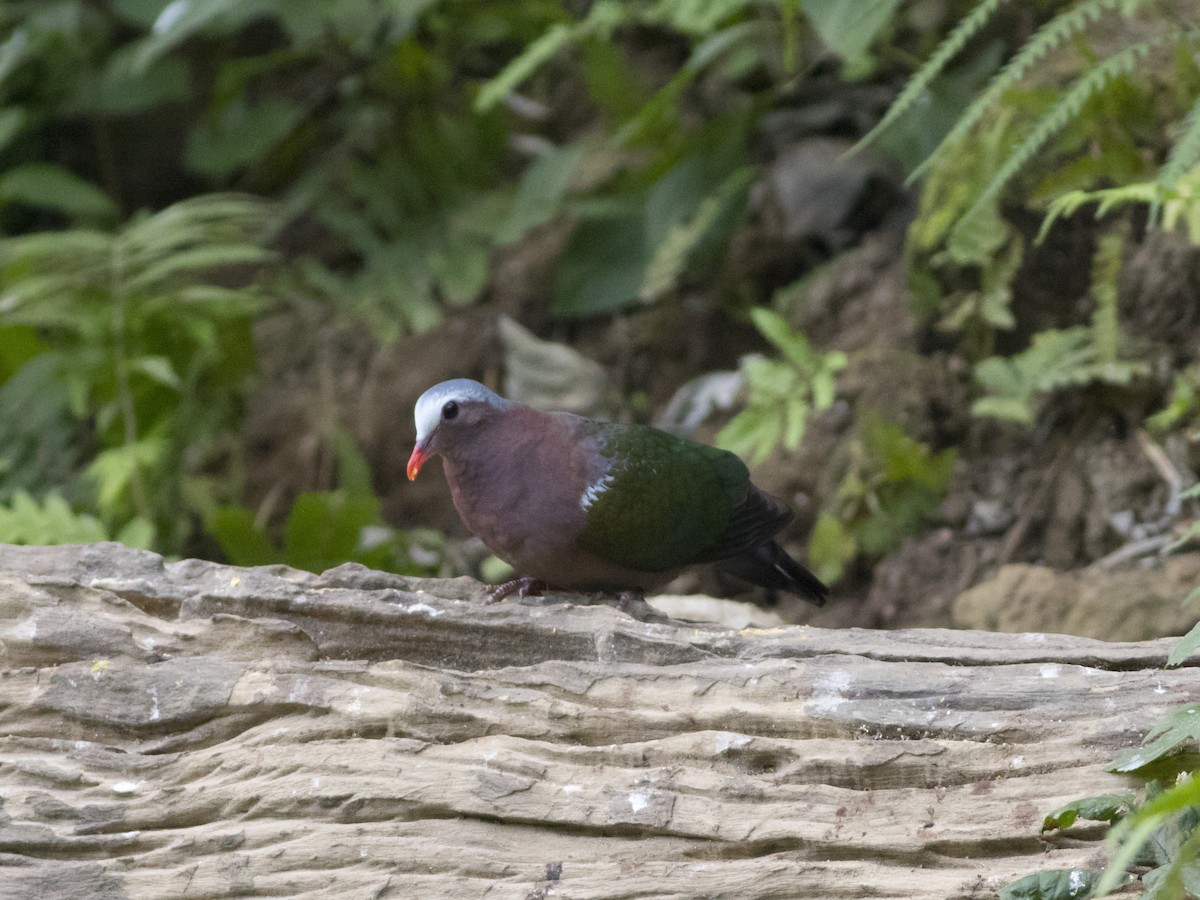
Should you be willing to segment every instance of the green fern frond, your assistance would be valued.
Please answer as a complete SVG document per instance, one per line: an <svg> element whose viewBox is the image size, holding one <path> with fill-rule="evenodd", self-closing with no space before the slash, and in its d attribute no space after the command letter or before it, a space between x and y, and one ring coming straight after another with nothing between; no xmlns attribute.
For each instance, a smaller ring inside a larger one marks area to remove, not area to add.
<svg viewBox="0 0 1200 900"><path fill-rule="evenodd" d="M1037 244L1042 241L1058 219L1072 216L1083 206L1092 203L1098 204L1095 214L1096 219L1103 218L1114 207L1120 204L1131 203L1160 204L1163 200L1165 192L1156 182L1139 182L1118 187L1093 191L1077 190L1070 191L1053 200L1050 204L1036 239Z"/></svg>
<svg viewBox="0 0 1200 900"><path fill-rule="evenodd" d="M1097 305L1092 317L1092 339L1096 349L1099 362L1109 364L1118 362L1118 351L1121 341L1118 311L1118 281L1124 245L1124 237L1121 231L1106 233L1099 239L1093 259L1092 278L1092 291Z"/></svg>
<svg viewBox="0 0 1200 900"><path fill-rule="evenodd" d="M906 179L906 184L910 184L923 175L946 151L960 143L970 131L994 106L1005 93L1029 73L1038 62L1096 21L1106 12L1119 6L1124 0L1087 0L1079 5L1058 15L1040 28L1005 65L993 78L986 88L968 107L934 150ZM1122 12L1129 16L1146 0L1133 0L1131 6Z"/></svg>
<svg viewBox="0 0 1200 900"><path fill-rule="evenodd" d="M877 125L854 145L849 152L853 154L872 142L898 119L914 107L933 81L972 38L980 32L1005 0L984 0L966 16L940 44L932 56L911 78Z"/></svg>
<svg viewBox="0 0 1200 900"><path fill-rule="evenodd" d="M606 37L621 23L636 18L634 11L613 0L598 0L584 19L576 23L557 23L552 25L512 60L495 76L481 88L474 105L476 112L485 114L564 48L590 37Z"/></svg>
<svg viewBox="0 0 1200 900"><path fill-rule="evenodd" d="M981 192L963 218L967 219L983 210L1030 161L1049 140L1078 116L1087 102L1107 88L1116 77L1132 72L1140 62L1154 50L1165 43L1192 41L1200 37L1200 29L1177 34L1161 34L1127 47L1101 61L1077 80L1051 109L1039 118L1028 135L1015 147L1004 163Z"/></svg>
<svg viewBox="0 0 1200 900"><path fill-rule="evenodd" d="M1173 186L1188 172L1200 162L1200 99L1198 99L1184 120L1180 136L1173 146L1159 174L1158 183L1165 188Z"/></svg>

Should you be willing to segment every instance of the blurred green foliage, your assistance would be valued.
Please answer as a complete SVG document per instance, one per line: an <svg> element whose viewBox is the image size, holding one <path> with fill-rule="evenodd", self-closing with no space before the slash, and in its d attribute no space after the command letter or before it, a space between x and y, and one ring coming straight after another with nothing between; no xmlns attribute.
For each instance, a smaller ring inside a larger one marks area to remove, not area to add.
<svg viewBox="0 0 1200 900"><path fill-rule="evenodd" d="M382 520L380 502L373 492L367 464L349 435L343 432L336 435L341 485L336 491L306 492L297 497L284 523L282 541L278 543L265 522L252 510L233 504L214 508L209 514L205 525L234 565L253 566L280 563L318 573L348 561L377 569L424 576L437 575L443 555L444 536L429 529L402 531L388 527Z"/></svg>
<svg viewBox="0 0 1200 900"><path fill-rule="evenodd" d="M752 464L760 463L779 446L792 453L799 449L811 413L827 409L835 398L835 376L846 364L846 355L838 350L823 354L813 351L804 335L793 332L782 317L765 307L752 310L751 316L758 330L783 357L777 361L753 355L742 360L742 373L748 388L747 407L730 421L718 435L717 443L724 448L748 457Z"/></svg>
<svg viewBox="0 0 1200 900"><path fill-rule="evenodd" d="M178 552L190 537L195 515L231 486L205 473L212 460L230 453L240 414L239 399L254 362L248 328L261 299L253 286L227 287L217 279L234 282L267 263L271 256L262 246L270 227L270 208L248 198L212 195L179 202L153 215L136 215L115 231L81 228L36 233L0 240L0 278L4 285L4 310L0 325L0 353L12 375L0 388L0 413L7 438L0 460L0 498L17 490L42 492L62 487L73 500L96 514L110 533L151 535L138 541ZM76 451L80 444L90 448L86 459Z"/></svg>
<svg viewBox="0 0 1200 900"><path fill-rule="evenodd" d="M1028 241L1051 241L1078 211L1091 208L1101 217L1118 207L1139 204L1165 229L1185 228L1194 243L1200 243L1200 215L1196 187L1200 172L1200 74L1195 51L1200 45L1200 23L1193 3L1169 0L1081 0L1057 5L1004 63L993 58L993 73L909 179L925 176L919 213L910 230L911 283L919 310L940 320L941 328L960 334L985 394L974 407L977 413L1033 424L1037 410L1034 400L1065 387L1124 384L1149 373L1146 359L1137 359L1123 340L1117 354L1116 294L1120 260L1134 230L1114 221L1103 233L1112 238L1092 271L1092 292L1098 308L1091 329L1081 326L1029 335L1029 349L1007 360L993 358L996 331L1030 330L1013 313L1012 286L1029 252ZM929 87L968 47L976 46L1004 4L983 0L958 25L917 72L864 143L885 138L888 130L916 113ZM1006 213L1005 206L1041 209L1045 213L1039 233L1031 236ZM987 59L986 48L963 65Z"/></svg>
<svg viewBox="0 0 1200 900"><path fill-rule="evenodd" d="M1199 26L1185 0L1076 0L1029 9L1026 30L1013 29L1000 0L943 4L825 0L488 0L329 0L11 0L0 7L0 426L0 500L27 522L71 510L91 530L183 554L217 540L229 555L315 566L351 556L401 570L440 553L411 535L385 532L369 483L301 497L292 512L242 509L238 430L255 363L251 326L280 303L317 300L332 315L366 322L380 341L424 330L487 293L494 261L505 247L546 228L561 233L546 302L549 316L567 321L696 296L752 323L776 357L746 360L747 405L721 434L721 441L755 460L798 449L811 416L832 404L846 355L820 348L720 276L732 239L744 226L763 167L763 116L791 106L811 76L885 85L916 69L869 139L924 179L907 249L916 308L956 338L976 377L976 413L1031 425L1062 388L1121 388L1149 375L1147 357L1121 330L1115 291L1124 246L1135 229L1109 216L1092 271L1092 319L1051 330L1024 322L1012 289L1040 238L1011 216L1012 207L1042 210L1045 241L1093 204L1099 214L1141 207L1161 226L1200 234L1200 74L1194 58ZM861 412L841 490L818 522L814 553L832 578L856 555L879 556L931 517L954 459ZM1184 380L1155 427L1181 428L1195 421Z"/></svg>
<svg viewBox="0 0 1200 900"><path fill-rule="evenodd" d="M337 316L364 320L382 340L431 327L449 310L480 297L496 249L553 222L571 234L556 266L550 310L561 317L594 315L672 297L684 281L713 273L744 213L756 170L749 142L760 117L828 47L840 55L846 78L868 77L880 64L874 50L897 26L898 2L874 3L854 13L835 1L664 0L649 4L604 0L581 7L552 0L409 0L297 3L286 0L14 0L0 7L0 236L0 433L0 498L22 517L0 539L26 540L35 518L63 522L63 534L121 535L168 553L193 552L203 544L202 523L232 557L316 566L353 556L391 567L408 566L408 538L391 535L364 557L363 535L383 528L370 487L303 496L282 525L282 543L257 513L241 510L237 433L255 360L250 330L255 318L289 297L318 298ZM665 69L636 36L652 32L675 56ZM809 373L823 398L832 393L831 373ZM795 409L781 437L793 448L799 439ZM558 123L552 115L578 106L577 120ZM65 525L62 503L79 516L79 529ZM697 116L697 96L720 97Z"/></svg>
<svg viewBox="0 0 1200 900"><path fill-rule="evenodd" d="M857 433L849 444L849 460L832 503L818 518L810 546L810 558L820 578L836 582L856 557L878 558L887 554L934 517L944 498L958 453L953 448L934 453L929 446L906 435L901 427L866 409L860 412Z"/></svg>

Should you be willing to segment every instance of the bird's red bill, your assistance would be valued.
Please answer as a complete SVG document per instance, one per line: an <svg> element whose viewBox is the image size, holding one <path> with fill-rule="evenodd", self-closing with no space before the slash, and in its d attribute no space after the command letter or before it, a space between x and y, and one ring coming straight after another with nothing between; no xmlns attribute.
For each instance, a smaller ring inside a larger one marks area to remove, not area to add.
<svg viewBox="0 0 1200 900"><path fill-rule="evenodd" d="M407 476L410 481L414 480L428 457L427 452L418 444L414 448L407 465Z"/></svg>

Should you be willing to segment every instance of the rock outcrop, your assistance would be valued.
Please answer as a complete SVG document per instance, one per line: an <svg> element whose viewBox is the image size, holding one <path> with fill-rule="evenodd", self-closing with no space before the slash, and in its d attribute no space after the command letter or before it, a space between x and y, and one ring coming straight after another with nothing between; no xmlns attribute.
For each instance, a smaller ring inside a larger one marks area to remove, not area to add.
<svg viewBox="0 0 1200 900"><path fill-rule="evenodd" d="M1035 870L1096 864L1101 829L1089 825L1042 837L1041 817L1067 800L1123 787L1102 768L1120 748L1138 742L1155 719L1194 697L1196 670L1163 670L1171 639L1119 644L1066 636L933 630L730 629L661 619L639 605L633 615L552 597L484 606L475 582L416 580L347 566L317 576L282 568L240 569L192 560L167 564L153 554L108 545L0 550L0 898L131 898L277 896L296 898L691 898L990 897L1006 882Z"/></svg>

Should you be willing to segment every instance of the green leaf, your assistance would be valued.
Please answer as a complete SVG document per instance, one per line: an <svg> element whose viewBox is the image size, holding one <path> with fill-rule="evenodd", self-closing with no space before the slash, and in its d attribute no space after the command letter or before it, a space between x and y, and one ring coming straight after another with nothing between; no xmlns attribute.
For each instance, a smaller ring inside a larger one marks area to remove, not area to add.
<svg viewBox="0 0 1200 900"><path fill-rule="evenodd" d="M1200 646L1200 623L1196 623L1189 632L1180 639L1172 649L1167 660L1167 667L1175 667L1180 665L1193 655ZM1185 603L1200 595L1200 586L1191 592Z"/></svg>
<svg viewBox="0 0 1200 900"><path fill-rule="evenodd" d="M572 179L586 152L583 142L556 149L544 155L528 166L522 176L507 220L496 237L499 244L515 242L530 229L546 223L561 209Z"/></svg>
<svg viewBox="0 0 1200 900"><path fill-rule="evenodd" d="M659 0L648 13L647 17L650 21L661 22L682 33L698 36L706 36L717 30L725 22L752 4L752 0Z"/></svg>
<svg viewBox="0 0 1200 900"><path fill-rule="evenodd" d="M0 86L33 52L30 48L29 32L24 27L18 27L13 29L8 38L0 46Z"/></svg>
<svg viewBox="0 0 1200 900"><path fill-rule="evenodd" d="M534 41L527 45L523 52L507 64L501 72L483 86L475 100L475 111L482 113L490 111L498 102L514 90L535 71L552 58L562 49L585 33L581 28L559 23L553 25Z"/></svg>
<svg viewBox="0 0 1200 900"><path fill-rule="evenodd" d="M237 506L220 506L206 518L205 528L217 541L222 551L232 564L240 566L257 566L273 564L282 560L283 553L256 524L255 517L250 510Z"/></svg>
<svg viewBox="0 0 1200 900"><path fill-rule="evenodd" d="M324 493L305 493L298 497L286 522L284 542L285 557L289 565L319 573L352 558L359 546L364 529L379 522L380 504L378 499L370 495L352 495L342 491Z"/></svg>
<svg viewBox="0 0 1200 900"><path fill-rule="evenodd" d="M353 496L372 496L373 488L369 465L353 435L344 429L339 429L334 437L339 467L339 483L342 490Z"/></svg>
<svg viewBox="0 0 1200 900"><path fill-rule="evenodd" d="M769 341L797 367L805 371L812 366L814 355L810 349L807 339L802 333L793 332L782 316L767 307L755 307L750 313L752 321L761 334Z"/></svg>
<svg viewBox="0 0 1200 900"><path fill-rule="evenodd" d="M253 3L248 4L241 0L205 0L201 3L190 0L173 0L162 8L152 26L151 34L144 39L139 48L136 58L137 65L144 69L192 36L206 29L214 22L236 10L239 6L248 7L247 12L252 16L259 14L259 8ZM237 17L231 17L230 28L238 21Z"/></svg>
<svg viewBox="0 0 1200 900"><path fill-rule="evenodd" d="M152 468L161 462L168 448L167 442L160 438L145 438L134 442L105 450L98 454L85 471L85 475L97 485L97 504L102 511L115 510L138 472Z"/></svg>
<svg viewBox="0 0 1200 900"><path fill-rule="evenodd" d="M98 187L60 166L47 163L30 163L9 169L0 176L0 202L9 203L14 202L58 211L72 218L99 221L114 221L120 213L117 205Z"/></svg>
<svg viewBox="0 0 1200 900"><path fill-rule="evenodd" d="M753 179L753 171L747 167L732 174L699 204L692 216L675 221L653 250L639 294L643 300L654 299L674 288L695 253L727 211L744 193ZM652 231L648 222L647 232ZM648 215L652 209L648 206Z"/></svg>
<svg viewBox="0 0 1200 900"><path fill-rule="evenodd" d="M94 516L75 512L58 492L49 492L39 500L24 491L17 491L6 505L0 504L0 543L42 545L95 542L107 540L108 536L102 524Z"/></svg>
<svg viewBox="0 0 1200 900"><path fill-rule="evenodd" d="M1107 841L1110 853L1109 865L1095 888L1097 896L1102 896L1127 880L1126 869L1142 856L1147 845L1171 818L1184 811L1191 811L1200 806L1200 779L1189 777L1151 797L1137 809L1123 819L1110 831ZM1189 835L1188 842L1194 855L1195 844Z"/></svg>
<svg viewBox="0 0 1200 900"><path fill-rule="evenodd" d="M900 5L900 0L860 0L856 2L841 0L804 0L802 10L823 42L843 59L846 77L851 79L868 75L874 66L867 51L893 18Z"/></svg>
<svg viewBox="0 0 1200 900"><path fill-rule="evenodd" d="M178 102L186 99L190 87L189 70L186 62L180 59L158 59L144 69L138 62L139 48L135 43L114 50L106 61L98 77L84 82L74 103L79 112L87 114L128 115L142 112L167 103Z"/></svg>
<svg viewBox="0 0 1200 900"><path fill-rule="evenodd" d="M807 403L801 398L793 398L783 406L784 425L781 444L784 448L792 452L797 451L803 438L805 432L810 409Z"/></svg>
<svg viewBox="0 0 1200 900"><path fill-rule="evenodd" d="M170 359L162 356L153 356L151 357L143 357L133 361L131 369L145 375L155 382L176 391L180 390L183 386L181 380L176 372Z"/></svg>
<svg viewBox="0 0 1200 900"><path fill-rule="evenodd" d="M1200 703L1193 703L1175 711L1159 723L1148 733L1141 747L1124 751L1106 769L1111 772L1118 773L1133 772L1143 768L1172 753L1191 741L1200 740Z"/></svg>
<svg viewBox="0 0 1200 900"><path fill-rule="evenodd" d="M1065 870L1052 870L1030 874L1000 889L999 894L1000 900L1082 900L1091 896L1092 890L1101 877L1101 870L1076 868Z"/></svg>
<svg viewBox="0 0 1200 900"><path fill-rule="evenodd" d="M142 517L135 517L125 524L116 535L116 540L130 547L149 550L154 548L156 541L156 529L153 523Z"/></svg>
<svg viewBox="0 0 1200 900"><path fill-rule="evenodd" d="M560 259L555 276L555 298L551 308L555 314L570 317L593 315L608 312L636 301L643 281L648 259L644 240L641 214L632 214L584 220L579 224Z"/></svg>
<svg viewBox="0 0 1200 900"><path fill-rule="evenodd" d="M226 177L248 166L265 162L271 153L304 119L307 113L301 105L283 99L267 99L252 105L242 96L227 106L212 120L200 123L191 133L184 156L185 165L199 174L216 178Z"/></svg>
<svg viewBox="0 0 1200 900"><path fill-rule="evenodd" d="M1033 425L1035 421L1033 411L1028 403L1018 398L1006 397L984 397L973 402L971 408L972 415L978 417L988 417L1012 421L1027 425Z"/></svg>
<svg viewBox="0 0 1200 900"><path fill-rule="evenodd" d="M778 407L751 406L734 417L717 435L716 442L718 446L745 457L751 465L757 465L764 461L779 442L783 428L782 415Z"/></svg>
<svg viewBox="0 0 1200 900"><path fill-rule="evenodd" d="M843 576L847 564L854 558L858 551L857 541L852 533L838 518L827 513L822 513L816 523L809 543L809 558L818 576L827 583L835 583Z"/></svg>
<svg viewBox="0 0 1200 900"><path fill-rule="evenodd" d="M14 106L0 108L0 151L6 149L11 143L24 129L28 123L29 117L24 109Z"/></svg>
<svg viewBox="0 0 1200 900"><path fill-rule="evenodd" d="M1113 825L1131 810L1133 799L1132 795L1107 794L1072 801L1050 813L1045 819L1042 826L1042 832L1070 828L1077 819L1106 822Z"/></svg>

